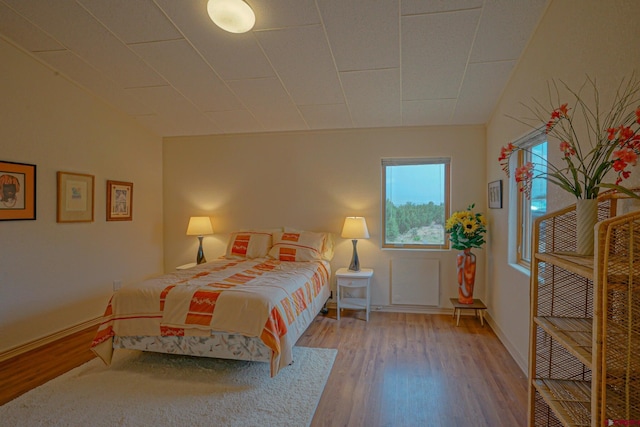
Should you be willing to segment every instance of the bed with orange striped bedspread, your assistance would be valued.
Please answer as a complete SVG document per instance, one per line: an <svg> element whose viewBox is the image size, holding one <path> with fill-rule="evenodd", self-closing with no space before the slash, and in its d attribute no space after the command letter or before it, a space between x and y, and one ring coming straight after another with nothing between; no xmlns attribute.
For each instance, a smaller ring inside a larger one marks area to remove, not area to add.
<svg viewBox="0 0 640 427"><path fill-rule="evenodd" d="M275 376L281 368L291 363L293 345L318 313L330 295L329 285L330 269L327 261L299 262L288 262L264 258L247 260L220 259L197 266L191 269L178 271L144 281L136 285L123 287L111 297L91 348L108 365L113 357L113 336L159 336L163 337L182 336L209 336L218 332L237 334L260 339L271 351L271 375Z"/></svg>

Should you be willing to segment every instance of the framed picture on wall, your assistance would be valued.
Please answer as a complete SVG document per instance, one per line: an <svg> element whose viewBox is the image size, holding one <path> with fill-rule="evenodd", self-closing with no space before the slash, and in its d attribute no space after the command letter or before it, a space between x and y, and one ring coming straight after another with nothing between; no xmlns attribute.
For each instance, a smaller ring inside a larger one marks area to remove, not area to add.
<svg viewBox="0 0 640 427"><path fill-rule="evenodd" d="M107 207L107 221L131 221L132 219L133 183L107 180L107 199L106 203Z"/></svg>
<svg viewBox="0 0 640 427"><path fill-rule="evenodd" d="M93 222L94 218L94 176L92 175L67 172L57 172L57 222L63 223L68 222Z"/></svg>
<svg viewBox="0 0 640 427"><path fill-rule="evenodd" d="M36 220L36 165L29 164L0 161L0 220Z"/></svg>
<svg viewBox="0 0 640 427"><path fill-rule="evenodd" d="M502 180L499 180L488 183L488 196L489 208L494 209L502 209Z"/></svg>

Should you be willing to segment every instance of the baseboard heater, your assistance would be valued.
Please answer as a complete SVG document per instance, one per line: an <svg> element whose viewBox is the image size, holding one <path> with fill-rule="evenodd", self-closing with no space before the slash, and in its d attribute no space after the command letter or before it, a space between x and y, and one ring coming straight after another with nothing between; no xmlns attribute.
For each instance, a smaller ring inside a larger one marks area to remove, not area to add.
<svg viewBox="0 0 640 427"><path fill-rule="evenodd" d="M440 284L439 275L439 260L435 259L411 258L398 258L391 260L391 301L392 305L404 305L435 306L439 305Z"/></svg>

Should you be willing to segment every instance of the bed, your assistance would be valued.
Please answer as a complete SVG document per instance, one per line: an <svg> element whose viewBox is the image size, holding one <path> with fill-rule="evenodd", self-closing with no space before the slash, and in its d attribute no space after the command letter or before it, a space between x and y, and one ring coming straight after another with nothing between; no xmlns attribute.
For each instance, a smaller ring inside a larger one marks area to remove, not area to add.
<svg viewBox="0 0 640 427"><path fill-rule="evenodd" d="M225 255L219 259L185 270L176 271L125 287L113 293L90 349L106 363L110 364L114 349L123 348L198 356L269 362L272 377L292 362L292 347L322 309L330 295L330 259L333 252L331 235L327 233L314 233L302 231L246 231L231 234Z"/></svg>

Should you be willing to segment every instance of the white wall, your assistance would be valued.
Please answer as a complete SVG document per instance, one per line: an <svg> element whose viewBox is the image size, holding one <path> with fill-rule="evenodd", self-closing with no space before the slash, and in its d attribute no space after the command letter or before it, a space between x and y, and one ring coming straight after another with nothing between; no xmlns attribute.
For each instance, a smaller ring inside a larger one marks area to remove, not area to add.
<svg viewBox="0 0 640 427"><path fill-rule="evenodd" d="M529 328L529 275L508 264L509 237L509 221L515 220L515 210L509 208L510 201L509 192L513 193L514 181L506 179L497 161L501 146L520 137L531 129L505 116L527 117L527 112L520 103L532 105L532 98L547 102L547 82L551 79L561 79L573 88L579 88L587 75L596 78L601 89L602 105L610 98L622 77L629 77L634 70L640 75L640 2L632 0L625 1L609 0L554 0L549 6L515 71L487 128L487 181L503 179L505 184L505 209L490 211L490 237L488 267L488 281L491 285L488 290L487 303L491 308L492 319L503 339L520 365L525 369L527 364ZM574 202L569 194L558 192L556 187L550 187L549 212ZM628 184L637 185L640 172L636 167ZM556 142L550 141L549 152L556 152Z"/></svg>
<svg viewBox="0 0 640 427"><path fill-rule="evenodd" d="M481 126L471 127L448 127L273 133L252 135L164 138L164 203L165 269L169 270L180 264L195 261L197 238L185 235L189 215L209 215L213 217L215 235L204 238L205 256L210 260L223 254L229 233L244 228L263 228L288 226L317 231L331 231L337 235L336 253L332 265L333 271L350 263L352 243L339 237L345 216L358 215L366 218L371 238L357 243L361 266L375 268L372 284L372 305L390 305L390 259L399 257L439 259L442 288L439 302L442 307L451 308L447 298L457 296L455 258L457 251L431 251L381 250L381 157L452 157L452 208L461 211L474 201L479 211L486 211L485 150L485 129ZM484 250L477 250L479 267L477 275L477 295L482 296L484 291Z"/></svg>
<svg viewBox="0 0 640 427"><path fill-rule="evenodd" d="M96 99L0 38L0 160L33 164L37 165L37 219L33 221L0 221L0 353L99 316L103 313L111 293L113 280L120 279L125 284L162 272L162 157L161 139ZM95 222L58 224L56 219L56 171L66 171L95 175ZM106 179L134 182L133 222L106 222Z"/></svg>

